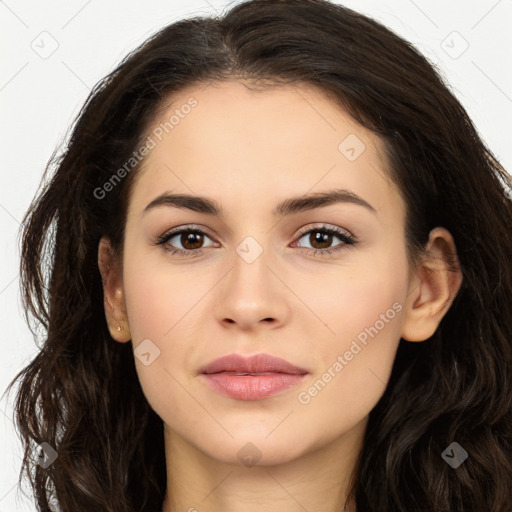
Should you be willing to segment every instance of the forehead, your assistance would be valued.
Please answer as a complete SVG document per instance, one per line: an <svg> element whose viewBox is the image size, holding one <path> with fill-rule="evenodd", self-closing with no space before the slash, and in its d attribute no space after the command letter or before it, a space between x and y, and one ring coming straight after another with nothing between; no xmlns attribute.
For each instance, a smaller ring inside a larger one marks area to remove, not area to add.
<svg viewBox="0 0 512 512"><path fill-rule="evenodd" d="M374 134L360 125L316 87L307 85L280 85L251 90L238 80L190 86L173 95L162 107L146 133L152 147L144 161L134 186L132 201L139 210L145 202L166 191L203 195L215 195L228 202L245 193L247 207L258 199L280 199L334 187L350 189L362 196L371 197L376 205L400 201L398 190L388 177L382 141Z"/></svg>

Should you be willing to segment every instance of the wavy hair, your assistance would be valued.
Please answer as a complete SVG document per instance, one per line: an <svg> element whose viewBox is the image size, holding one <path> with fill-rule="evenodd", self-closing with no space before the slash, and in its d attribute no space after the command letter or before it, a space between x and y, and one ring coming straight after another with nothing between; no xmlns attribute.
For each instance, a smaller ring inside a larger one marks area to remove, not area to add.
<svg viewBox="0 0 512 512"><path fill-rule="evenodd" d="M96 259L100 237L108 235L118 256L122 254L126 211L137 166L102 200L95 194L132 156L151 122L167 100L186 86L236 78L254 86L265 84L313 84L384 142L390 166L389 173L406 201L406 242L413 261L421 254L431 229L441 225L450 231L456 243L463 280L458 295L433 336L422 343L400 342L388 387L371 413L351 490L359 512L510 512L510 490L512 486L512 206L510 177L479 136L468 115L434 67L413 46L376 21L326 0L252 0L236 5L221 16L184 19L166 26L136 49L94 87L76 119L66 145L51 156L39 190L22 223L21 287L26 317L35 335L38 328L44 333L39 353L11 382L8 389L19 380L14 417L25 449L20 479L27 475L40 512L59 509L63 512L161 512L166 484L163 424L144 397L135 369L132 344L114 343L108 332L103 305L103 287ZM454 441L470 454L466 461L454 470L440 455ZM56 450L58 457L47 469L34 461L34 448L45 441Z"/></svg>

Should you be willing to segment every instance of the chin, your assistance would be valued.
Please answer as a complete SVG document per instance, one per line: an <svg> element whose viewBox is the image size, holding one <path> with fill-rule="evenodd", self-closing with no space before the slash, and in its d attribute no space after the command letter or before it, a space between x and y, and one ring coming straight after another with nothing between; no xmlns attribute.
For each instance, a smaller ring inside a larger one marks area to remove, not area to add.
<svg viewBox="0 0 512 512"><path fill-rule="evenodd" d="M264 436L248 435L238 435L233 438L225 439L223 443L216 440L209 441L206 446L196 445L196 447L212 458L223 463L247 468L267 466L272 466L289 462L300 456L297 445L289 446L285 445L277 439L272 440Z"/></svg>

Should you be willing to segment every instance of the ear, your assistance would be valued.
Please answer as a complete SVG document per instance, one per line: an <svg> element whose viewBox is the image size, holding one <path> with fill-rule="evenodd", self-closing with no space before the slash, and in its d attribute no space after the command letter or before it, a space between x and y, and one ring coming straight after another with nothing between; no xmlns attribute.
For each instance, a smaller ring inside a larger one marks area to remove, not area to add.
<svg viewBox="0 0 512 512"><path fill-rule="evenodd" d="M418 267L414 276L411 280L409 291L405 306L404 319L402 325L402 338L408 341L423 341L429 338L434 334L442 319L450 307L462 283L462 276L457 255L455 244L451 235L445 228L437 227L430 232L426 248L427 256Z"/></svg>
<svg viewBox="0 0 512 512"><path fill-rule="evenodd" d="M102 237L98 247L98 265L102 277L104 298L104 306L107 323L112 338L119 342L128 342L131 338L127 317L122 280L122 272L120 263L116 258L109 239Z"/></svg>

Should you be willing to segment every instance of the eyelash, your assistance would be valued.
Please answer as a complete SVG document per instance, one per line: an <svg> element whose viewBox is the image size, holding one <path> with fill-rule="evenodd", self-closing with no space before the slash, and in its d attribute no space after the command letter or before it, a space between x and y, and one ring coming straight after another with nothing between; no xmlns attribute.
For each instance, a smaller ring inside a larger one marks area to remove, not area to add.
<svg viewBox="0 0 512 512"><path fill-rule="evenodd" d="M342 240L342 244L334 248L324 249L308 249L308 255L316 255L318 252L322 256L329 254L335 253L346 248L346 246L354 245L358 243L354 236L343 230L323 225L319 225L300 232L297 239L299 240L311 232L320 232L334 235ZM208 234L202 230L192 225L188 225L165 233L159 236L154 245L162 245L164 250L172 255L176 254L181 257L188 257L199 256L205 249L201 248L189 250L184 250L177 248L170 248L166 246L167 242L172 238L183 233L193 233L205 235L210 238Z"/></svg>

